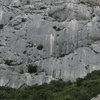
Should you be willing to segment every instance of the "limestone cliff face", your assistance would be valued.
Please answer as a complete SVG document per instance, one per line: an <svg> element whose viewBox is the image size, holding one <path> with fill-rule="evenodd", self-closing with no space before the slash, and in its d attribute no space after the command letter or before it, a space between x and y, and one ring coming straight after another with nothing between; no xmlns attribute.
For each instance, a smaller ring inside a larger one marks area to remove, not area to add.
<svg viewBox="0 0 100 100"><path fill-rule="evenodd" d="M98 96L91 99L92 100L100 100L100 95L98 95Z"/></svg>
<svg viewBox="0 0 100 100"><path fill-rule="evenodd" d="M58 79L62 79L65 81L69 80L74 81L79 77L83 77L92 71L100 69L100 0L0 0L0 86L6 86L14 88L18 88L24 85L28 85L41 84L45 82L49 83L51 80Z"/></svg>

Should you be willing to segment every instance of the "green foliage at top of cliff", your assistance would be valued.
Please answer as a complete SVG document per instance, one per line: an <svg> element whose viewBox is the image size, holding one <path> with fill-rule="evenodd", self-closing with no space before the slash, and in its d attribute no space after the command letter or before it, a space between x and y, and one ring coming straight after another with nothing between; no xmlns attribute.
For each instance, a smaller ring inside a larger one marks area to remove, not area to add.
<svg viewBox="0 0 100 100"><path fill-rule="evenodd" d="M13 89L4 87L0 87L0 100L89 100L93 97L97 96L100 92L100 71L96 71L92 72L93 73L87 75L84 79L79 78L78 80L77 78L77 82L74 83L68 82L67 83L62 81L62 80L57 81L53 81L49 84L44 84L39 86L35 85L30 87L26 87L19 89Z"/></svg>

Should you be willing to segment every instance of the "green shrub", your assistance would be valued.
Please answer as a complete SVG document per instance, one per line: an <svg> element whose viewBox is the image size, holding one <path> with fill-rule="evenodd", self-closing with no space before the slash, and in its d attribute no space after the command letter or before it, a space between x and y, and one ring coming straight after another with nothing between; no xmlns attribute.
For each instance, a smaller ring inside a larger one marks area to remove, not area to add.
<svg viewBox="0 0 100 100"><path fill-rule="evenodd" d="M65 82L61 80L55 81L53 81L49 84L44 83L43 85L37 86L39 85L29 86L19 89L15 89L4 87L0 87L0 100L89 100L93 97L97 96L100 92L100 71L95 71L92 73L87 75L84 79L78 78L76 82L75 83L71 83L69 80L69 82Z"/></svg>

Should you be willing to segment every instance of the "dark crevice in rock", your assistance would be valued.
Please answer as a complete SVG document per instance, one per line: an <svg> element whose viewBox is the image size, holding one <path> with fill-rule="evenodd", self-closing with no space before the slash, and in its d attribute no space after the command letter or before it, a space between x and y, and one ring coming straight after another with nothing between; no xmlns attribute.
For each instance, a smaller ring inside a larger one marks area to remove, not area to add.
<svg viewBox="0 0 100 100"><path fill-rule="evenodd" d="M12 62L14 61L11 60L5 60L5 64L9 66L12 66Z"/></svg>
<svg viewBox="0 0 100 100"><path fill-rule="evenodd" d="M92 16L92 18L96 16L94 13Z"/></svg>
<svg viewBox="0 0 100 100"><path fill-rule="evenodd" d="M4 25L2 24L0 24L0 29L3 29Z"/></svg>
<svg viewBox="0 0 100 100"><path fill-rule="evenodd" d="M43 45L41 44L40 43L37 47L38 50L42 50L43 49Z"/></svg>
<svg viewBox="0 0 100 100"><path fill-rule="evenodd" d="M28 67L28 73L36 73L37 71L37 65L35 65L29 64Z"/></svg>
<svg viewBox="0 0 100 100"><path fill-rule="evenodd" d="M27 1L28 6L30 3L30 1Z"/></svg>
<svg viewBox="0 0 100 100"><path fill-rule="evenodd" d="M88 47L96 54L100 54L100 52L98 52L91 47Z"/></svg>
<svg viewBox="0 0 100 100"><path fill-rule="evenodd" d="M41 9L39 10L43 10L47 8L44 6L39 8Z"/></svg>
<svg viewBox="0 0 100 100"><path fill-rule="evenodd" d="M59 37L59 34L57 34L57 37Z"/></svg>
<svg viewBox="0 0 100 100"><path fill-rule="evenodd" d="M53 29L57 31L61 31L62 29L56 26L53 26Z"/></svg>
<svg viewBox="0 0 100 100"><path fill-rule="evenodd" d="M12 15L9 19L10 20L14 19L13 18Z"/></svg>
<svg viewBox="0 0 100 100"><path fill-rule="evenodd" d="M58 58L66 57L65 56L66 54L60 54Z"/></svg>
<svg viewBox="0 0 100 100"><path fill-rule="evenodd" d="M89 65L85 66L85 69L88 70L89 69Z"/></svg>
<svg viewBox="0 0 100 100"><path fill-rule="evenodd" d="M5 64L9 66L16 66L17 64L17 66L22 64L22 62L18 63L13 60L9 60L8 59L4 60Z"/></svg>
<svg viewBox="0 0 100 100"><path fill-rule="evenodd" d="M24 22L27 20L24 18L21 19L23 23Z"/></svg>
<svg viewBox="0 0 100 100"><path fill-rule="evenodd" d="M27 52L28 51L23 51L23 54L26 54Z"/></svg>

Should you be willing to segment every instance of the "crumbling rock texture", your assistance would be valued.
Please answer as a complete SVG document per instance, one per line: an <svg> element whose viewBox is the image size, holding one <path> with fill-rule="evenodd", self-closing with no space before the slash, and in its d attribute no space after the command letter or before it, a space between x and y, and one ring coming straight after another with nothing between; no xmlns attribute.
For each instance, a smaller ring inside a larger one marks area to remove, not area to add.
<svg viewBox="0 0 100 100"><path fill-rule="evenodd" d="M100 69L100 0L0 0L0 86L5 86L14 88L18 88L27 85L32 85L36 84L49 83L51 80L62 79L65 81L69 80L74 81L80 77L82 78L92 71Z"/></svg>

